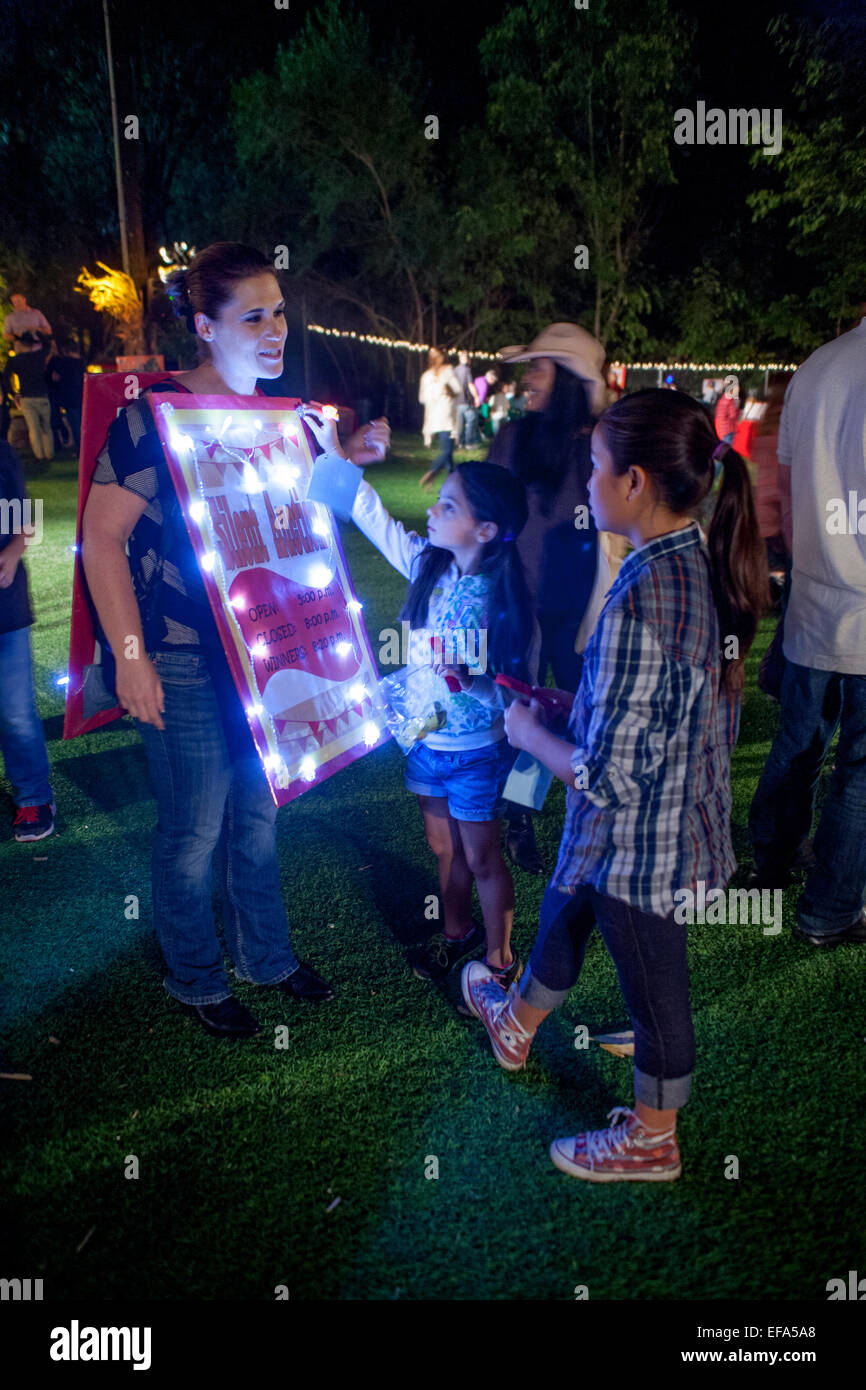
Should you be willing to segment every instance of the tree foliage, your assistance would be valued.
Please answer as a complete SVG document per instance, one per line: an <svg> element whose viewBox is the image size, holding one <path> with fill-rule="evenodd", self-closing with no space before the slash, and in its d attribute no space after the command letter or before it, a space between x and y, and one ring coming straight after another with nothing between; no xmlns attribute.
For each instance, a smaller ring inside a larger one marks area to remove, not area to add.
<svg viewBox="0 0 866 1390"><path fill-rule="evenodd" d="M642 337L641 317L650 304L639 270L662 189L673 181L670 157L672 134L672 97L677 79L678 55L687 38L682 23L665 0L653 5L652 25L632 0L595 0L585 12L555 0L529 0L511 7L482 43L482 63L490 81L489 138L507 152L485 194L484 209L504 201L524 241L513 243L512 280L532 286L532 313L545 317L561 304L589 315L586 325L604 342L636 347ZM589 270L576 270L574 247L588 246Z"/></svg>
<svg viewBox="0 0 866 1390"><path fill-rule="evenodd" d="M261 243L289 246L291 273L303 276L322 301L353 306L373 331L421 340L438 279L437 266L447 219L440 191L434 141L424 138L424 81L413 48L405 44L376 51L365 17L332 0L320 12L311 12L296 40L278 52L272 73L257 72L237 85L234 116L247 234Z"/></svg>
<svg viewBox="0 0 866 1390"><path fill-rule="evenodd" d="M866 67L866 18L863 14L827 21L816 27L804 21L796 23L783 16L771 24L771 32L794 73L793 92L797 100L797 119L785 123L782 152L770 163L764 160L760 166L774 177L748 199L757 221L780 209L785 216L792 250L809 261L814 270L814 285L801 307L810 321L821 318L838 333L849 318L860 315L866 296L866 97L862 78Z"/></svg>

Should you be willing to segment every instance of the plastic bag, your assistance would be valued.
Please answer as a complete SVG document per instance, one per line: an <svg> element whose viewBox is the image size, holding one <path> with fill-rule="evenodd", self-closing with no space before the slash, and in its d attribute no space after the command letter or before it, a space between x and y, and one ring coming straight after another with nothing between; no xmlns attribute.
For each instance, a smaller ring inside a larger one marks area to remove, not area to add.
<svg viewBox="0 0 866 1390"><path fill-rule="evenodd" d="M379 688L386 708L385 723L404 754L408 754L417 742L445 727L447 720L445 702L436 696L436 685L439 680L430 666L409 666L379 680Z"/></svg>

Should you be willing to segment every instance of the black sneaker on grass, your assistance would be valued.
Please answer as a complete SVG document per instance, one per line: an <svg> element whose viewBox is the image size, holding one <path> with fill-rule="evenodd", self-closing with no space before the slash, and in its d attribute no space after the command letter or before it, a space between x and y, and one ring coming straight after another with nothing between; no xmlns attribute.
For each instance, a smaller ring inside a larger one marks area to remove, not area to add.
<svg viewBox="0 0 866 1390"><path fill-rule="evenodd" d="M465 938L453 940L441 932L433 934L422 946L415 949L409 956L409 962L416 977L423 979L441 980L485 946L486 938L483 926L474 923L472 931Z"/></svg>
<svg viewBox="0 0 866 1390"><path fill-rule="evenodd" d="M42 805L30 805L18 808L13 824L13 834L16 841L21 842L36 841L51 835L54 829L56 806L53 801Z"/></svg>

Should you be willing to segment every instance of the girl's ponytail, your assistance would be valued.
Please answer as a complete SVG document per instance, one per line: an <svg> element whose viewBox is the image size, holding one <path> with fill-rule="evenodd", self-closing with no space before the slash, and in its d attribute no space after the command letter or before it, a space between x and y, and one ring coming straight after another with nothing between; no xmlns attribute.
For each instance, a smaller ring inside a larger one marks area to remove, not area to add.
<svg viewBox="0 0 866 1390"><path fill-rule="evenodd" d="M715 460L721 457L722 481L707 531L712 584L722 643L722 682L731 693L740 690L744 683L744 660L756 633L759 618L769 608L770 596L766 552L760 534L749 475L743 458L728 446L720 445L707 411L692 397L676 391L649 389L621 397L602 414L599 424L610 450L615 473L624 474L631 467L639 467L650 476L660 501L676 516L695 516L713 486Z"/></svg>
<svg viewBox="0 0 866 1390"><path fill-rule="evenodd" d="M750 477L744 459L729 446L721 455L722 480L708 528L708 541L714 597L718 612L722 646L724 684L732 692L742 690L745 678L745 657L755 637L759 619L770 605L766 552L761 538ZM735 637L734 655L728 655L730 637Z"/></svg>

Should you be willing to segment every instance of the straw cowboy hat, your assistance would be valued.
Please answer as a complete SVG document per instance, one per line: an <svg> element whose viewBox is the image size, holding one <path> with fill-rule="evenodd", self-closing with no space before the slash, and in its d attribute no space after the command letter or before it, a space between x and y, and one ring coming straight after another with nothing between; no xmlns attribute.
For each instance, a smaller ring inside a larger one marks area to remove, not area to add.
<svg viewBox="0 0 866 1390"><path fill-rule="evenodd" d="M529 345L513 345L500 350L498 356L504 362L516 362L542 357L549 358L583 380L587 384L592 412L599 415L606 402L606 385L601 370L605 360L605 352L601 344L589 332L577 325L569 323L553 323L541 331Z"/></svg>

